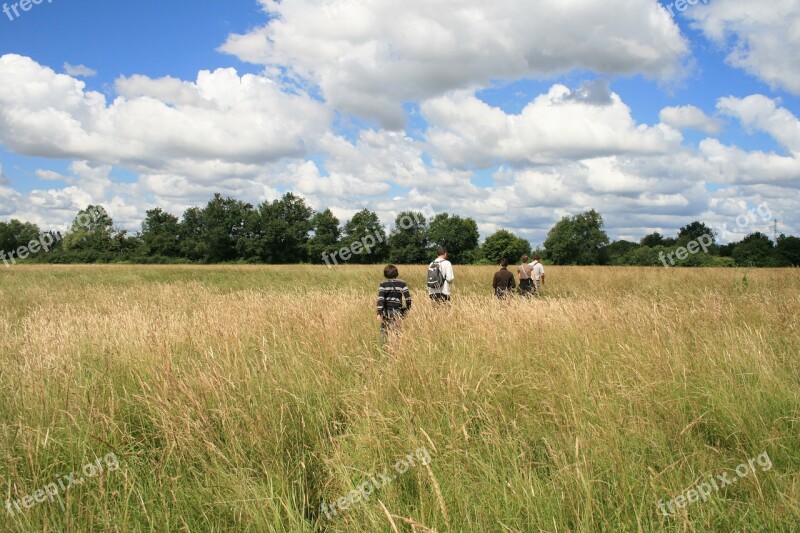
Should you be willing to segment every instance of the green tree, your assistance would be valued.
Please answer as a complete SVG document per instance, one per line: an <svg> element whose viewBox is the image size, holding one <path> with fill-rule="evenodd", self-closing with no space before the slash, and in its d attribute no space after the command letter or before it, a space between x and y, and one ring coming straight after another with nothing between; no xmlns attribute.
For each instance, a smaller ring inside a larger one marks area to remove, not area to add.
<svg viewBox="0 0 800 533"><path fill-rule="evenodd" d="M314 210L307 206L304 199L291 193L286 193L283 197L270 203L264 202L253 212L247 218L245 237L237 244L241 255L249 260L258 260L273 264L293 264L308 260L308 251L307 246L312 225L311 218Z"/></svg>
<svg viewBox="0 0 800 533"><path fill-rule="evenodd" d="M778 237L776 249L778 253L787 265L796 266L800 266L800 238L792 236L786 236L782 234Z"/></svg>
<svg viewBox="0 0 800 533"><path fill-rule="evenodd" d="M678 236L678 241L682 243L697 240L702 236L707 235L711 237L712 245L716 243L715 239L716 235L715 231L705 224L698 221L694 221L689 224L679 229Z"/></svg>
<svg viewBox="0 0 800 533"><path fill-rule="evenodd" d="M590 265L601 264L603 257L603 249L609 242L608 236L603 229L603 219L594 209L582 214L571 217L563 217L550 231L544 243L549 259L556 265Z"/></svg>
<svg viewBox="0 0 800 533"><path fill-rule="evenodd" d="M405 211L398 214L395 220L395 226L389 237L389 262L397 264L423 264L429 261L428 243L428 230L425 216L420 212Z"/></svg>
<svg viewBox="0 0 800 533"><path fill-rule="evenodd" d="M339 243L341 235L341 231L339 227L340 222L333 214L329 208L324 211L317 213L311 218L311 226L313 234L309 240L307 247L309 260L313 263L317 263L323 261L323 254L331 254L339 249Z"/></svg>
<svg viewBox="0 0 800 533"><path fill-rule="evenodd" d="M493 264L499 263L502 258L506 258L510 263L514 264L520 259L522 255L531 253L531 247L530 242L506 230L502 229L486 238L482 246L481 251L484 258Z"/></svg>
<svg viewBox="0 0 800 533"><path fill-rule="evenodd" d="M606 263L611 265L620 266L626 264L626 255L641 247L635 243L625 240L619 240L611 243L605 247L605 253Z"/></svg>
<svg viewBox="0 0 800 533"><path fill-rule="evenodd" d="M16 252L20 247L27 246L33 240L38 238L40 234L40 229L34 224L20 221L12 218L9 222L0 222L0 253L8 254L14 252L16 258Z"/></svg>
<svg viewBox="0 0 800 533"><path fill-rule="evenodd" d="M85 231L91 233L99 233L111 236L114 232L112 219L103 206L97 205L98 206L90 205L85 209L78 212L71 226L71 232L76 232Z"/></svg>
<svg viewBox="0 0 800 533"><path fill-rule="evenodd" d="M653 248L657 246L662 246L666 245L664 236L658 232L654 232L647 235L641 239L640 244L641 246L645 246Z"/></svg>
<svg viewBox="0 0 800 533"><path fill-rule="evenodd" d="M345 224L341 246L348 248L354 252L349 259L340 258L341 262L359 264L376 264L387 260L389 252L385 230L375 212L364 209L353 215L352 219ZM360 243L354 246L356 242Z"/></svg>
<svg viewBox="0 0 800 533"><path fill-rule="evenodd" d="M237 243L245 236L246 222L252 211L252 205L228 197L224 199L218 192L208 203L205 208L201 209L195 207L187 209L182 220L179 231L181 252L190 259L207 263L215 263L234 260L238 258Z"/></svg>
<svg viewBox="0 0 800 533"><path fill-rule="evenodd" d="M248 215L252 210L252 205L229 197L224 198L217 192L202 211L203 231L203 237L207 243L207 253L205 261L213 263L236 260L238 256L237 251L237 242L245 235L245 225Z"/></svg>
<svg viewBox="0 0 800 533"><path fill-rule="evenodd" d="M670 251L662 246L653 247L645 246L640 246L630 250L616 262L611 262L612 265L619 266L663 266L659 259L659 252L667 253Z"/></svg>
<svg viewBox="0 0 800 533"><path fill-rule="evenodd" d="M737 266L763 267L776 266L779 264L778 258L775 256L771 239L766 235L758 231L747 236L740 242L736 244L732 254Z"/></svg>
<svg viewBox="0 0 800 533"><path fill-rule="evenodd" d="M141 261L142 256L145 248L144 244L138 236L129 234L127 230L115 231L113 238L114 244L114 256L112 260L117 261Z"/></svg>
<svg viewBox="0 0 800 533"><path fill-rule="evenodd" d="M62 251L63 257L58 258L70 262L109 262L115 259L119 250L119 240L114 240L115 232L113 228L113 221L106 211L104 207L100 206L89 205L86 209L79 211L72 224L70 230L62 240Z"/></svg>
<svg viewBox="0 0 800 533"><path fill-rule="evenodd" d="M477 223L471 218L462 218L456 215L450 215L446 213L440 213L433 218L428 229L428 241L431 247L431 255L435 255L435 249L440 246L444 246L448 251L452 262L462 264L472 262L476 259L479 252L478 246L479 234Z"/></svg>
<svg viewBox="0 0 800 533"><path fill-rule="evenodd" d="M732 257L734 250L736 246L736 243L730 243L723 245L719 246L719 255L722 257Z"/></svg>
<svg viewBox="0 0 800 533"><path fill-rule="evenodd" d="M184 213L179 226L179 238L178 243L181 255L186 258L192 261L206 261L208 256L208 244L204 239L204 235L205 227L203 219L203 210L198 207L190 207Z"/></svg>
<svg viewBox="0 0 800 533"><path fill-rule="evenodd" d="M150 256L175 257L180 255L179 241L180 233L180 223L177 217L159 208L147 210L145 218L142 224L142 231L139 237L144 245L144 253Z"/></svg>

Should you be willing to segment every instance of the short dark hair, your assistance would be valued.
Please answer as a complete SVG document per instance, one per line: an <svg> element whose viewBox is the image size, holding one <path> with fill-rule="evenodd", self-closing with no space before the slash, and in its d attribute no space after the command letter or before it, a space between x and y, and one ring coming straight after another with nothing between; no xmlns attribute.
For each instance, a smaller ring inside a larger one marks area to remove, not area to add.
<svg viewBox="0 0 800 533"><path fill-rule="evenodd" d="M447 250L445 247L441 246L439 246L437 250L438 257L439 256L441 256L447 254Z"/></svg>
<svg viewBox="0 0 800 533"><path fill-rule="evenodd" d="M509 263L508 259L506 258L502 258L500 262L500 266L503 267L507 267Z"/></svg>
<svg viewBox="0 0 800 533"><path fill-rule="evenodd" d="M529 258L530 257L526 254L524 254L523 256L522 254L521 261L523 262L527 262Z"/></svg>
<svg viewBox="0 0 800 533"><path fill-rule="evenodd" d="M536 260L541 260L541 256L537 253L538 254L535 254L533 258Z"/></svg>
<svg viewBox="0 0 800 533"><path fill-rule="evenodd" d="M394 279L398 277L399 273L398 269L395 265L391 264L388 264L384 269L384 274L385 278L390 279Z"/></svg>

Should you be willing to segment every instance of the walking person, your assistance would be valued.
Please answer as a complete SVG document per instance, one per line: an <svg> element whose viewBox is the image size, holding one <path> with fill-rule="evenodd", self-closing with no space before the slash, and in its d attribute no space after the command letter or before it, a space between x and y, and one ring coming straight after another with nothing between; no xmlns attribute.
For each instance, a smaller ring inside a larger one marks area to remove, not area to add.
<svg viewBox="0 0 800 533"><path fill-rule="evenodd" d="M529 264L533 270L534 290L537 295L540 292L541 288L545 281L545 271L543 266L540 261L541 261L541 257L538 253L533 256L533 262Z"/></svg>
<svg viewBox="0 0 800 533"><path fill-rule="evenodd" d="M435 302L446 302L450 300L451 294L451 285L454 280L454 273L452 265L448 258L448 254L447 249L441 246L437 250L438 258L429 264L427 279L427 283L429 291L429 297Z"/></svg>
<svg viewBox="0 0 800 533"><path fill-rule="evenodd" d="M389 264L384 269L384 277L387 279L381 283L379 287L377 303L377 318L381 325L381 332L385 338L399 325L399 321L406 316L407 312L411 309L412 302L410 292L407 283L403 280L398 278L399 272L395 265ZM403 305L403 298L405 301L405 308Z"/></svg>
<svg viewBox="0 0 800 533"><path fill-rule="evenodd" d="M519 289L520 295L528 297L532 296L534 291L533 266L528 264L529 256L526 254L521 257L521 263L518 268L519 278Z"/></svg>
<svg viewBox="0 0 800 533"><path fill-rule="evenodd" d="M500 270L494 274L493 283L493 288L495 296L500 299L505 299L508 295L513 294L512 290L516 288L516 283L514 275L507 268L509 263L507 259L503 258L500 262Z"/></svg>

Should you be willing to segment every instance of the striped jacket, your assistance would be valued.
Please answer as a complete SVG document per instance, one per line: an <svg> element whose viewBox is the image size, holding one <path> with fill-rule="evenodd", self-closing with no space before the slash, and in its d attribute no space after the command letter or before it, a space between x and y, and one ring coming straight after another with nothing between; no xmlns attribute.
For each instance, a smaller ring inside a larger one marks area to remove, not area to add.
<svg viewBox="0 0 800 533"><path fill-rule="evenodd" d="M386 309L398 310L403 308L402 300L404 297L406 304L406 309L410 309L412 304L410 292L407 283L401 279L393 279L385 281L380 284L379 288L377 304L377 314L383 314Z"/></svg>

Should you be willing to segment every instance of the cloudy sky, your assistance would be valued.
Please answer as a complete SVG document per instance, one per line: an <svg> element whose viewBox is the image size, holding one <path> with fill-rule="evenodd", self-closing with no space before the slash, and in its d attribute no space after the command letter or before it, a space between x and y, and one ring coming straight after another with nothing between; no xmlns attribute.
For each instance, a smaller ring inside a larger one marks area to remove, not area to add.
<svg viewBox="0 0 800 533"><path fill-rule="evenodd" d="M388 224L400 209L455 213L476 218L483 236L504 227L540 244L557 219L593 208L603 214L610 237L636 240L655 230L670 235L694 218L731 231L720 240L737 240L753 230L772 234L772 220L760 215L741 217L765 202L783 233L800 235L800 1L700 0L669 13L665 0L403 0L142 0L127 2L46 0L22 10L14 0L0 16L0 221L18 217L49 228L65 224L89 203L107 205L118 227L137 231L146 210L158 205L179 216L188 206L203 205L216 192L257 204L294 190L317 209L331 208L343 222L358 209L371 208ZM750 220L737 235L737 221Z"/></svg>

